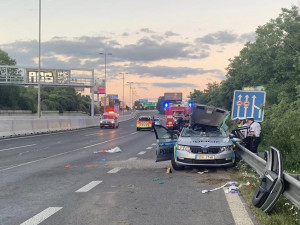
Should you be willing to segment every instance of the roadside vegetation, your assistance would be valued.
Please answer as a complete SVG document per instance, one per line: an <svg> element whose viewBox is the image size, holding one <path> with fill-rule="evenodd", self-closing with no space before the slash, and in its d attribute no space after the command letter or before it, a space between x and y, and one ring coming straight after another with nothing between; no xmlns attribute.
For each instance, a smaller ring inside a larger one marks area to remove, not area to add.
<svg viewBox="0 0 300 225"><path fill-rule="evenodd" d="M259 209L253 206L252 201L253 194L259 184L260 179L258 174L244 162L239 162L236 167L229 170L233 179L241 184L249 183L251 184L247 186L245 185L240 188L240 191L243 197L247 204L251 209L254 214L256 220L262 225L300 225L300 211L288 200L283 196L280 197L278 201L272 209L268 214L265 213Z"/></svg>
<svg viewBox="0 0 300 225"><path fill-rule="evenodd" d="M229 60L229 65L227 69L226 79L220 83L208 83L205 91L195 90L190 94L190 98L197 103L206 104L231 110L234 90L242 90L243 87L247 87L264 86L266 93L266 104L264 107L264 120L262 123L262 142L259 147L259 151L263 151L268 150L271 145L280 150L282 154L284 170L290 173L300 173L300 153L299 149L300 143L300 41L300 16L299 7L294 6L290 9L282 9L282 13L275 19L270 20L267 24L258 27L256 31L256 41L252 43L246 43L240 54L233 59ZM232 125L232 121L228 121L228 125Z"/></svg>

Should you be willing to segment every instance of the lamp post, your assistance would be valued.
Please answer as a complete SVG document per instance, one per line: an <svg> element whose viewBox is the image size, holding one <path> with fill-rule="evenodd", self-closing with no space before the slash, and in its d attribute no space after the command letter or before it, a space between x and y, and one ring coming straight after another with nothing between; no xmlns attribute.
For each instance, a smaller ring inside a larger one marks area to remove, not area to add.
<svg viewBox="0 0 300 225"><path fill-rule="evenodd" d="M40 67L41 45L41 0L39 0L39 49L38 66L38 104L37 109L38 119L40 119L41 115L41 93L40 76Z"/></svg>
<svg viewBox="0 0 300 225"><path fill-rule="evenodd" d="M105 91L104 102L104 112L106 112L106 98L107 94L106 85L106 56L108 55L112 55L112 53L102 52L98 54L103 55L104 55L105 65L105 77L104 81L105 79L104 87Z"/></svg>
<svg viewBox="0 0 300 225"><path fill-rule="evenodd" d="M121 73L119 73L123 75L123 94L122 98L123 96L123 102L122 113L124 116L124 75L129 73L123 73L125 72Z"/></svg>
<svg viewBox="0 0 300 225"><path fill-rule="evenodd" d="M134 82L127 82L127 84L129 84L130 88L129 97L129 101L132 109L132 93L131 89L132 91L131 86L133 83Z"/></svg>

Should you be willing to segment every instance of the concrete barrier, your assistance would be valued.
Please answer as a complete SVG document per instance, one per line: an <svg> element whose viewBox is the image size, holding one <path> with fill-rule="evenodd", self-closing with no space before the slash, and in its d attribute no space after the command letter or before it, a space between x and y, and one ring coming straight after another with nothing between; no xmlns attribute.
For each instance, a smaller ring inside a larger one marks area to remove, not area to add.
<svg viewBox="0 0 300 225"><path fill-rule="evenodd" d="M15 134L13 130L13 121L11 120L0 120L0 128L1 126L0 133L0 138L3 138L15 136Z"/></svg>
<svg viewBox="0 0 300 225"><path fill-rule="evenodd" d="M35 120L31 121L33 122L33 129L34 133L38 134L39 133L47 133L49 132L48 123L47 119L38 119L40 120Z"/></svg>
<svg viewBox="0 0 300 225"><path fill-rule="evenodd" d="M33 121L35 120L26 120L22 119L16 120L18 119L14 120L13 121L13 130L16 136L23 135L30 135L34 134L33 127Z"/></svg>
<svg viewBox="0 0 300 225"><path fill-rule="evenodd" d="M61 128L60 124L59 119L54 118L52 119L47 118L47 126L50 132L54 132L62 130L61 129Z"/></svg>
<svg viewBox="0 0 300 225"><path fill-rule="evenodd" d="M60 124L60 128L62 128L59 130L71 130L71 119L59 119Z"/></svg>
<svg viewBox="0 0 300 225"><path fill-rule="evenodd" d="M100 124L100 119L97 117L93 117L95 118L90 118L86 119L86 127L93 127L101 125Z"/></svg>

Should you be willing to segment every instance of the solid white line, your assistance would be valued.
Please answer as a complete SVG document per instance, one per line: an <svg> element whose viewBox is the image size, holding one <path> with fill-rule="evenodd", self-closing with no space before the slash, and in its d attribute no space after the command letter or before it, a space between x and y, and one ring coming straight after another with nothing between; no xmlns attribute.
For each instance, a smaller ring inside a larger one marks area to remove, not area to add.
<svg viewBox="0 0 300 225"><path fill-rule="evenodd" d="M88 134L83 136L89 136L98 135L102 136L104 134L98 133L91 133L93 134Z"/></svg>
<svg viewBox="0 0 300 225"><path fill-rule="evenodd" d="M107 141L102 142L92 145L77 149L54 155L44 158L28 162L17 165L11 166L7 168L3 169L0 170L0 172L8 170L19 167L26 165L31 164L45 160L53 158L59 156L78 151L88 148L103 144L107 142L108 142L119 139L132 135L138 133L136 132L117 138L111 139Z"/></svg>
<svg viewBox="0 0 300 225"><path fill-rule="evenodd" d="M131 158L130 158L126 161L130 161L138 159L136 158L138 157L133 157Z"/></svg>
<svg viewBox="0 0 300 225"><path fill-rule="evenodd" d="M6 149L1 149L0 152L11 150L16 149L28 147L33 146L37 145L36 144L32 144L30 145L20 146Z"/></svg>
<svg viewBox="0 0 300 225"><path fill-rule="evenodd" d="M76 192L87 192L91 190L91 189L95 187L101 183L103 182L101 181L93 181L88 184L77 190Z"/></svg>
<svg viewBox="0 0 300 225"><path fill-rule="evenodd" d="M142 155L146 153L146 151L142 151L138 153L138 155Z"/></svg>
<svg viewBox="0 0 300 225"><path fill-rule="evenodd" d="M146 149L148 150L154 148L152 147L147 147Z"/></svg>
<svg viewBox="0 0 300 225"><path fill-rule="evenodd" d="M117 168L119 167L115 168L107 172L108 173L116 173L121 170L121 168Z"/></svg>
<svg viewBox="0 0 300 225"><path fill-rule="evenodd" d="M244 204L242 202L238 194L225 193L226 198L227 201L231 212L236 225L253 225L253 223L248 213L245 208ZM225 188L224 191L225 192Z"/></svg>
<svg viewBox="0 0 300 225"><path fill-rule="evenodd" d="M22 225L35 225L39 224L57 212L63 208L64 207L50 207L46 209L33 217L26 221L21 224Z"/></svg>

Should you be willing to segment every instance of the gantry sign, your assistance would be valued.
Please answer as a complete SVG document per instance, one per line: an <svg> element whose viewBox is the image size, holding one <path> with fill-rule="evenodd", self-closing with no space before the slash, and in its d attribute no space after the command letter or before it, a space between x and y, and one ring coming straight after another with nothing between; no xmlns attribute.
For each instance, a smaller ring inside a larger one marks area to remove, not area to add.
<svg viewBox="0 0 300 225"><path fill-rule="evenodd" d="M264 91L246 91L236 90L234 93L232 108L232 113L231 115L232 119L241 118L254 118L254 120L258 122L262 122L263 120L264 113L264 109L266 94Z"/></svg>
<svg viewBox="0 0 300 225"><path fill-rule="evenodd" d="M78 91L84 91L85 88L89 88L91 95L91 99L94 99L94 94L93 90L94 86L94 69L84 69L80 68L74 69L66 69L40 68L40 86L51 86L74 87ZM38 69L36 68L25 67L13 66L0 66L0 85L17 85L30 86L28 85L38 86ZM91 115L94 115L94 101L91 101Z"/></svg>
<svg viewBox="0 0 300 225"><path fill-rule="evenodd" d="M58 69L40 68L40 81L41 85L46 86L70 86L86 88L92 88L94 85L94 69ZM38 69L36 68L25 67L9 66L0 66L0 84L29 85L38 85Z"/></svg>

